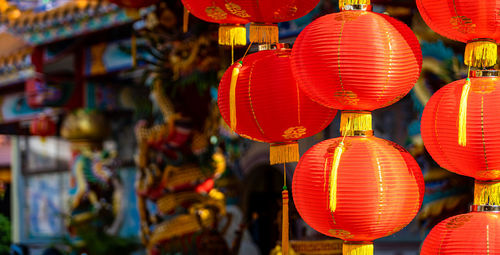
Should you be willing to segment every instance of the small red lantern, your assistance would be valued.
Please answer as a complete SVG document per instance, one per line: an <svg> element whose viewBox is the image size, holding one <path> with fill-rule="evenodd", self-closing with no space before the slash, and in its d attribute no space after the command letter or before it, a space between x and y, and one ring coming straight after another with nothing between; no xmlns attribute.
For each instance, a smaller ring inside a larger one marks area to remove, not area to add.
<svg viewBox="0 0 500 255"><path fill-rule="evenodd" d="M428 235L423 244L420 255L432 255L439 254L443 255L462 254L500 254L500 245L499 241L500 231L500 212L471 212L471 213L459 215L445 220L437 225Z"/></svg>
<svg viewBox="0 0 500 255"><path fill-rule="evenodd" d="M271 143L271 164L298 161L298 147L297 140L314 135L324 129L334 118L336 111L322 106L312 101L300 90L296 81L293 77L290 65L291 50L286 48L282 45L278 45L278 49L261 51L250 55L232 65L225 73L220 83L218 99L218 105L223 118L233 131L239 134L243 137L257 141Z"/></svg>
<svg viewBox="0 0 500 255"><path fill-rule="evenodd" d="M419 77L421 69L422 57L418 40L410 29L403 23L386 15L367 11L370 5L349 5L341 2L343 11L318 18L303 30L297 39L293 48L292 59L292 69L298 80L301 88L315 101L327 107L344 110L372 110L391 105L406 95L414 85ZM344 2L358 2L352 0Z"/></svg>
<svg viewBox="0 0 500 255"><path fill-rule="evenodd" d="M32 120L30 127L30 132L32 135L44 137L56 135L56 126L55 122L48 116L46 115L42 115L37 118Z"/></svg>
<svg viewBox="0 0 500 255"><path fill-rule="evenodd" d="M253 23L250 26L250 41L254 43L279 43L279 33L277 23L293 20L301 17L305 15L315 8L318 4L320 0L283 0L261 1L233 0L229 2L227 0L225 6L230 13L239 17L247 19Z"/></svg>
<svg viewBox="0 0 500 255"><path fill-rule="evenodd" d="M246 30L244 24L250 23L249 22L246 16L240 13L228 10L225 6L231 6L235 3L226 3L226 1L220 0L181 0L187 10L195 16L205 21L220 24L219 31L219 45L242 46L246 45Z"/></svg>
<svg viewBox="0 0 500 255"><path fill-rule="evenodd" d="M373 254L372 240L390 235L402 229L412 220L419 210L424 194L424 183L422 174L417 163L405 149L395 143L374 137L370 124L363 129L357 129L359 123L354 124L351 128L345 129L347 123L364 117L366 123L371 123L371 114L366 112L343 112L341 122L343 137L324 141L314 146L303 155L296 168L293 179L293 194L295 205L299 213L306 223L319 232L332 237L344 239L344 254ZM337 151L342 147L342 153Z"/></svg>
<svg viewBox="0 0 500 255"><path fill-rule="evenodd" d="M479 180L500 180L500 138L498 134L500 127L500 116L497 111L500 107L500 77L471 77L468 98L465 102L465 108L464 112L467 125L462 127L460 109L463 87L467 82L466 78L447 85L434 94L427 104L423 114L421 128L423 141L427 150L436 162L442 167L453 172L475 178ZM498 71L477 71L472 74L491 75L498 75ZM463 145L458 142L461 132L465 139Z"/></svg>
<svg viewBox="0 0 500 255"><path fill-rule="evenodd" d="M129 8L141 8L149 6L157 3L159 1L157 0L108 0L111 2L119 6Z"/></svg>
<svg viewBox="0 0 500 255"><path fill-rule="evenodd" d="M422 17L432 30L442 35L451 39L467 43L466 52L464 59L466 64L476 67L487 67L494 66L497 61L497 43L500 43L500 17L498 14L498 8L500 1L496 0L417 0L416 3Z"/></svg>

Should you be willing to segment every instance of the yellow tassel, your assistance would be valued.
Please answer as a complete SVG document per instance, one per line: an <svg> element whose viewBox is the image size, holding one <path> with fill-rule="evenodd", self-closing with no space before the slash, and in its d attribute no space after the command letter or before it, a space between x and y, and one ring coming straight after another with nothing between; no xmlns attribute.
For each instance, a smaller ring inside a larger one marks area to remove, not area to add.
<svg viewBox="0 0 500 255"><path fill-rule="evenodd" d="M242 66L242 62L240 61L234 68L232 72L230 87L230 110L231 128L234 132L236 129L237 122L236 111L236 87L240 70Z"/></svg>
<svg viewBox="0 0 500 255"><path fill-rule="evenodd" d="M252 43L256 43L271 44L279 43L279 29L277 25L278 24L270 24L252 23L250 26L250 40Z"/></svg>
<svg viewBox="0 0 500 255"><path fill-rule="evenodd" d="M344 143L342 140L337 147L335 149L334 155L332 159L332 162L329 183L329 207L332 213L336 211L337 203L337 180L339 164L341 159L341 157L345 148Z"/></svg>
<svg viewBox="0 0 500 255"><path fill-rule="evenodd" d="M244 26L240 25L220 25L219 28L219 45L232 46L245 46L247 42L246 35L246 29Z"/></svg>
<svg viewBox="0 0 500 255"><path fill-rule="evenodd" d="M297 142L294 142L290 143L283 143L271 144L270 149L270 163L271 165L287 163L292 162L298 162L299 158L299 147Z"/></svg>
<svg viewBox="0 0 500 255"><path fill-rule="evenodd" d="M349 136L366 135L370 131L372 131L372 117L371 112L363 111L343 111L341 115L341 119L340 130L342 136Z"/></svg>
<svg viewBox="0 0 500 255"><path fill-rule="evenodd" d="M186 33L188 32L189 24L189 18L190 14L189 10L185 7L184 6L183 21L183 32Z"/></svg>
<svg viewBox="0 0 500 255"><path fill-rule="evenodd" d="M131 38L131 50L132 64L134 68L137 67L137 39L135 34L133 34Z"/></svg>
<svg viewBox="0 0 500 255"><path fill-rule="evenodd" d="M339 6L341 10L343 6L350 5L363 5L361 4L369 5L371 4L371 0L340 0L339 2Z"/></svg>
<svg viewBox="0 0 500 255"><path fill-rule="evenodd" d="M356 243L344 242L343 247L343 255L373 255L373 243Z"/></svg>
<svg viewBox="0 0 500 255"><path fill-rule="evenodd" d="M289 203L289 199L288 192L286 189L282 191L282 200L283 204L282 213L282 254L284 255L288 255L289 253Z"/></svg>
<svg viewBox="0 0 500 255"><path fill-rule="evenodd" d="M458 136L458 141L459 145L465 147L467 144L467 118L468 98L471 86L471 82L469 78L468 77L462 89L462 92L459 109L459 117Z"/></svg>
<svg viewBox="0 0 500 255"><path fill-rule="evenodd" d="M485 68L494 66L497 62L497 54L498 48L496 43L491 41L474 41L467 44L464 56L465 61L464 61L466 65L475 67L480 68Z"/></svg>
<svg viewBox="0 0 500 255"><path fill-rule="evenodd" d="M478 181L476 180L475 184L474 197L474 204L477 205L495 205L500 206L500 181L495 182L493 181L484 181L486 182Z"/></svg>

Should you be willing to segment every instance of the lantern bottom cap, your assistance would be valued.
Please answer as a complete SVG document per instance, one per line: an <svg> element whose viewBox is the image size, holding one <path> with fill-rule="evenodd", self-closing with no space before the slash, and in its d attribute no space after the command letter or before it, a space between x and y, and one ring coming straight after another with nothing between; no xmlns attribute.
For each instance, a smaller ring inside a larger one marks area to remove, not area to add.
<svg viewBox="0 0 500 255"><path fill-rule="evenodd" d="M246 35L246 30L245 26L240 25L236 25L230 24L231 25L223 24L219 26L219 45L232 46L245 46L247 42Z"/></svg>
<svg viewBox="0 0 500 255"><path fill-rule="evenodd" d="M498 56L497 55L497 51L498 51L496 42L487 40L479 40L475 41L472 41L467 44L464 56L464 61L466 65L478 68L486 68L491 67L496 65Z"/></svg>
<svg viewBox="0 0 500 255"><path fill-rule="evenodd" d="M291 142L289 143L275 143L270 145L270 163L271 165L287 163L294 162L298 162L299 160L299 147L298 142Z"/></svg>
<svg viewBox="0 0 500 255"><path fill-rule="evenodd" d="M343 247L343 255L373 255L373 251L374 247L373 248L373 243L369 242L344 242Z"/></svg>

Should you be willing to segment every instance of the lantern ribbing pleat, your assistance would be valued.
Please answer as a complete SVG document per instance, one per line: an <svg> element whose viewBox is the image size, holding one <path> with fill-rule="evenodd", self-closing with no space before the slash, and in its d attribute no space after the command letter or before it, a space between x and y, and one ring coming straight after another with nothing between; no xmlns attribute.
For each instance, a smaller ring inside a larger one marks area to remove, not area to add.
<svg viewBox="0 0 500 255"><path fill-rule="evenodd" d="M447 85L434 94L427 104L423 114L421 128L423 140L426 148L435 161L442 167L450 171L475 178L479 180L500 180L500 137L497 132L500 125L500 116L497 111L500 107L500 92L497 88L500 84L500 80L496 78L484 78L471 78L471 85L467 103L467 119L466 146L460 146L458 140L459 108L463 87L467 80L460 80Z"/></svg>
<svg viewBox="0 0 500 255"><path fill-rule="evenodd" d="M298 161L298 149L297 140L314 135L324 129L332 120L335 115L336 111L324 107L310 100L299 88L291 72L290 61L291 49L278 49L258 52L247 56L243 59L234 89L234 106L231 102L231 82L234 68L241 63L236 63L228 69L221 80L219 88L218 105L223 118L229 126L236 118L236 124L232 126L234 131L243 137L257 141L271 143L271 159L273 164Z"/></svg>
<svg viewBox="0 0 500 255"><path fill-rule="evenodd" d="M500 242L498 241L500 237L500 213L488 212L474 212L460 215L445 220L437 225L429 234L423 244L420 255L431 255L440 254L444 255L467 254L500 254Z"/></svg>
<svg viewBox="0 0 500 255"><path fill-rule="evenodd" d="M422 58L418 41L410 29L404 24L386 15L363 11L345 11L320 17L304 29L297 39L293 49L292 58L292 67L302 89L315 101L328 107L344 110L372 110L384 107L392 104L406 95L415 84L420 74Z"/></svg>
<svg viewBox="0 0 500 255"><path fill-rule="evenodd" d="M324 141L314 146L303 155L295 171L293 181L293 196L297 210L306 223L318 231L326 235L340 238L347 241L369 241L389 235L398 231L408 224L418 212L423 196L423 178L417 163L408 153L398 145L391 142L371 136L364 137L353 137L337 138ZM337 187L337 203L335 212L330 212L328 186L333 153L336 147L344 138L345 150L342 155L338 168Z"/></svg>

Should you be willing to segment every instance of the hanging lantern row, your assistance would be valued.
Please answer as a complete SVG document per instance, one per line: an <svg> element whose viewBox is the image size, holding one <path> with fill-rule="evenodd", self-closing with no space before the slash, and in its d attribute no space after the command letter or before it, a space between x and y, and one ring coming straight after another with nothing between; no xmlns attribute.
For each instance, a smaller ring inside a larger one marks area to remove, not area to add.
<svg viewBox="0 0 500 255"><path fill-rule="evenodd" d="M429 153L440 166L455 173L475 178L474 204L470 213L452 217L438 224L427 237L423 245L421 254L457 254L466 252L477 254L495 254L500 252L500 246L496 245L497 234L500 224L499 214L500 210L500 160L497 153L499 140L496 134L500 126L498 115L499 94L497 88L499 81L499 71L491 69L497 64L497 44L500 39L500 19L496 8L500 1L470 0L449 0L445 1L417 0L417 6L424 20L436 32L453 40L467 43L464 59L469 68L483 69L470 71L467 78L447 85L434 94L427 104L422 117L422 138Z"/></svg>

